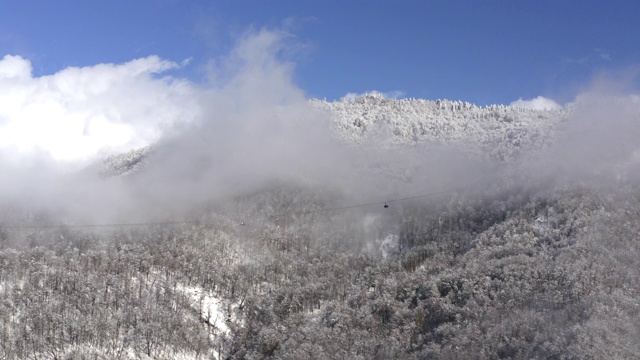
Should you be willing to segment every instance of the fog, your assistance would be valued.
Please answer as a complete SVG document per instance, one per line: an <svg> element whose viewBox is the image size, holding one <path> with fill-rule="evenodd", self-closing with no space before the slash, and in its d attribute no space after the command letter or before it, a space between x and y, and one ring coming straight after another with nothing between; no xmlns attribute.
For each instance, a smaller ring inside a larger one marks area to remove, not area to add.
<svg viewBox="0 0 640 360"><path fill-rule="evenodd" d="M153 56L118 65L103 64L85 68L69 68L49 76L33 78L26 59L7 56L0 63L0 103L7 105L0 116L0 191L5 221L12 221L11 211L55 213L63 221L74 224L149 221L182 218L190 208L248 193L277 182L291 183L335 194L333 207L380 201L444 191L481 190L512 176L519 181L535 184L558 180L570 185L591 180L620 181L637 175L640 156L636 149L639 134L637 100L626 91L614 93L600 79L576 98L574 111L560 133L560 139L548 150L530 149L532 153L513 162L499 163L468 156L454 145L426 144L402 147L383 146L385 131L358 146L337 140L330 115L310 106L303 90L295 85L295 65L286 58L292 37L277 30L246 31L229 54L210 61L205 81L198 83L171 76L170 71L189 64L165 61ZM103 157L151 144L152 149L143 169L130 177L100 178L94 167ZM541 105L558 105L550 100Z"/></svg>
<svg viewBox="0 0 640 360"><path fill-rule="evenodd" d="M211 61L205 82L197 83L169 76L166 72L182 66L153 56L118 65L102 64L85 68L68 68L50 76L32 77L29 61L8 55L0 63L0 81L4 86L0 102L13 105L5 108L0 121L0 170L2 174L0 195L4 204L18 204L34 211L55 212L73 222L91 221L99 223L112 221L141 220L156 216L170 217L196 203L232 196L254 189L274 180L303 182L312 185L328 184L344 172L339 145L330 134L329 118L310 109L302 90L295 86L292 80L294 65L282 57L290 36L282 31L247 31L229 54ZM153 143L153 150L143 171L130 178L100 178L94 164L107 155L116 154Z"/></svg>
<svg viewBox="0 0 640 360"><path fill-rule="evenodd" d="M531 182L545 182L552 181L563 187L588 186L610 190L622 185L637 184L640 167L640 100L630 84L637 79L637 72L622 71L616 74L604 73L595 76L593 81L578 95L574 101L566 106L572 110L568 118L558 128L557 137L551 147L542 151L533 151L523 159L519 169Z"/></svg>

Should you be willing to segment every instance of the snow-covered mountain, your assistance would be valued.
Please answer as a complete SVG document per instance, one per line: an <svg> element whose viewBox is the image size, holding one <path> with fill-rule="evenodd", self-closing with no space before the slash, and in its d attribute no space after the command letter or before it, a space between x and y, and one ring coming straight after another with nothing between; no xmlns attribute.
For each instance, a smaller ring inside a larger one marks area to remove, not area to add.
<svg viewBox="0 0 640 360"><path fill-rule="evenodd" d="M409 99L387 99L374 93L351 100L343 99L339 101L329 102L322 100L311 100L311 104L316 108L327 111L334 120L337 134L347 142L360 143L372 139L398 145L408 145L429 142L456 144L478 154L484 154L494 159L503 160L517 156L524 147L537 148L547 146L553 137L559 124L566 120L572 111L568 108L557 110L540 110L500 105L481 107L463 101Z"/></svg>
<svg viewBox="0 0 640 360"><path fill-rule="evenodd" d="M502 106L481 107L456 101L398 100L366 95L351 101L310 100L311 110L327 118L340 145L356 151L355 166L329 175L351 179L350 186L369 190L351 193L312 182L274 181L208 202L180 194L188 187L205 200L219 178L177 171L178 167L157 171L174 148L160 144L105 159L98 182L120 186L138 185L121 194L132 202L99 202L117 192L71 198L72 204L83 200L100 210L108 204L129 205L161 193L168 197L137 212L164 210L164 206L188 219L138 224L126 215L126 206L115 208L122 222L112 227L57 226L59 213L43 220L37 212L23 220L10 220L8 208L0 220L0 299L0 358L228 359L259 358L448 359L471 358L538 359L637 359L639 355L640 229L639 112L632 102L567 107L553 112ZM426 197L409 197L381 203L357 196L384 197L393 186L407 194L420 186L450 185L460 178L469 185ZM464 150L462 157L446 158L441 168L428 154L434 149L421 143ZM179 151L176 161L196 161L198 170L213 158ZM237 155L227 151L218 160Z"/></svg>
<svg viewBox="0 0 640 360"><path fill-rule="evenodd" d="M405 146L428 143L456 145L470 154L501 161L515 158L524 150L540 149L549 146L553 140L558 128L575 110L569 107L558 110L541 110L500 105L480 107L468 102L445 100L403 99L388 99L376 94L368 94L351 100L344 99L332 102L316 99L308 100L313 109L330 118L333 133L345 143L353 145L376 142L379 148ZM136 171L142 165L151 150L150 146L106 158L101 173L114 176L126 175Z"/></svg>

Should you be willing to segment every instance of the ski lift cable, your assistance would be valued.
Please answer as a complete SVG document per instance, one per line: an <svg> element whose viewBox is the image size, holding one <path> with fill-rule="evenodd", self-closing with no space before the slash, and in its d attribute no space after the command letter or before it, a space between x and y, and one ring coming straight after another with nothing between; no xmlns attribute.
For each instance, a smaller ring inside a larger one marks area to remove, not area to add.
<svg viewBox="0 0 640 360"><path fill-rule="evenodd" d="M375 202L358 204L339 207L325 208L316 210L302 211L292 211L280 213L273 215L276 217L293 214L297 214L304 215L317 213L324 212L336 211L355 208L362 207L377 205L386 205L385 208L388 208L388 204L395 202L398 202L427 197L444 194L455 192L455 190L446 190L448 191L443 191L423 194L407 197Z"/></svg>
<svg viewBox="0 0 640 360"><path fill-rule="evenodd" d="M0 225L0 229L10 229L15 230L26 229L24 230L33 229L43 229L66 228L89 228L112 227L131 227L142 226L165 225L179 225L201 223L205 223L207 222L192 220L188 221L177 221L155 222L122 223L89 224L63 224L41 225L29 225L21 226L17 225L7 226Z"/></svg>
<svg viewBox="0 0 640 360"><path fill-rule="evenodd" d="M16 225L8 226L0 225L0 229L7 230L53 229L60 228L96 228L119 227L155 226L170 225L203 224L212 224L211 222L196 220L186 220L182 221L147 222L127 223L116 223L94 224L79 224L75 225L71 224L34 225L23 225L25 226ZM365 203L307 211L291 211L272 215L276 218L293 214L306 215L324 212L338 211L355 208L379 205L383 205L386 209L390 203L399 202L428 197L455 192L455 190L449 190L437 192L427 193L418 195L375 202ZM239 224L243 225L246 223L242 222Z"/></svg>

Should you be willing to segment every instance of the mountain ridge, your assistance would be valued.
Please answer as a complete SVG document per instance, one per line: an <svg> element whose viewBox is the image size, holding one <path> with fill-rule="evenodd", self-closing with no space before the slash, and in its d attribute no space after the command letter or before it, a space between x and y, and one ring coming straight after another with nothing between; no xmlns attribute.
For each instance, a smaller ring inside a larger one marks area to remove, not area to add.
<svg viewBox="0 0 640 360"><path fill-rule="evenodd" d="M569 106L556 110L543 110L502 105L478 106L468 102L448 100L402 99L387 99L378 95L365 95L349 100L344 99L330 102L313 98L307 101L312 109L331 119L330 124L336 137L345 143L356 146L377 140L380 147L406 146L424 143L455 144L478 156L505 161L517 157L524 148L538 148L548 146L560 125L567 121L568 117L575 112L575 106ZM105 176L119 176L131 174L144 165L149 154L153 152L153 144L123 153L112 155L102 161L101 174Z"/></svg>

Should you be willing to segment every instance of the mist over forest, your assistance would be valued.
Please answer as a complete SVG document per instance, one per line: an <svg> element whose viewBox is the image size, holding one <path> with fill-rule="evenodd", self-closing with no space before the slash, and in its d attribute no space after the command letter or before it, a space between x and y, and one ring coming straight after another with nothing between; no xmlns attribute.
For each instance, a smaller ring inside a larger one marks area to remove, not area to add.
<svg viewBox="0 0 640 360"><path fill-rule="evenodd" d="M207 84L194 84L162 73L179 65L148 57L125 64L66 70L47 78L33 78L23 59L7 58L18 76L0 80L24 90L25 109L36 97L65 99L53 114L72 114L90 98L108 99L101 105L81 110L101 115L102 130L124 125L113 119L131 118L130 139L113 148L85 148L87 155L70 161L73 152L0 144L0 357L8 359L345 359L579 359L640 358L640 191L640 99L615 80L600 78L567 105L542 109L500 105L482 107L462 101L389 98L375 92L331 102L308 98L293 82L294 65L282 59L282 34L264 31L244 36L228 56L212 65ZM101 131L92 133L92 119L76 124L97 142ZM101 86L83 86L100 73ZM138 102L127 101L134 94L152 94Z"/></svg>

